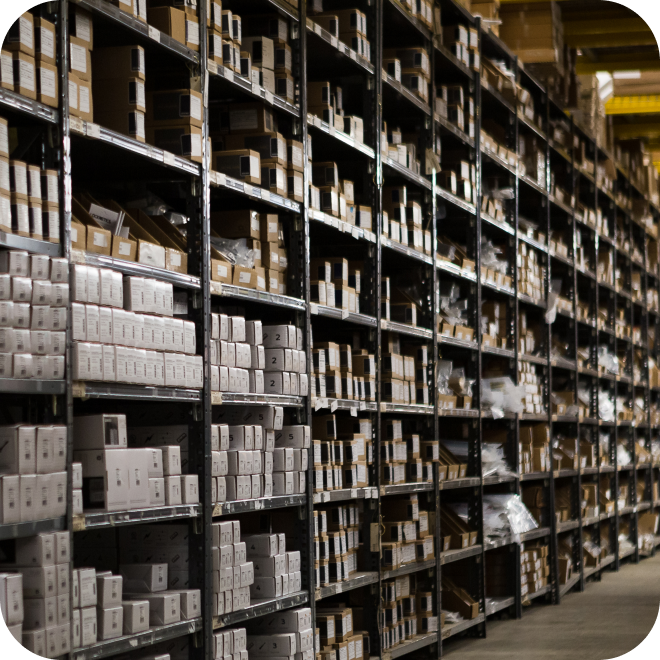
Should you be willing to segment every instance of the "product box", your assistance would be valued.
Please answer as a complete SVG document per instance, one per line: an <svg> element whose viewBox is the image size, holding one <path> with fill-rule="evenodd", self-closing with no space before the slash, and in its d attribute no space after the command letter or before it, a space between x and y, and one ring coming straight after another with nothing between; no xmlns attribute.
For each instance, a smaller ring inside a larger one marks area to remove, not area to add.
<svg viewBox="0 0 660 660"><path fill-rule="evenodd" d="M198 163L202 163L202 132L199 127L186 125L187 126L165 126L153 127L149 126L147 129L147 142L157 147L173 154L187 158L194 162Z"/></svg>
<svg viewBox="0 0 660 660"><path fill-rule="evenodd" d="M15 52L12 54L13 64L14 85L13 88L15 92L33 100L37 100L36 69L34 57L21 52Z"/></svg>
<svg viewBox="0 0 660 660"><path fill-rule="evenodd" d="M125 635L143 632L149 629L149 601L145 600L134 600L132 601L122 601L123 615L123 632Z"/></svg>
<svg viewBox="0 0 660 660"><path fill-rule="evenodd" d="M191 89L169 90L149 92L147 96L147 122L150 127L165 126L195 126L201 128L203 119L203 99L201 94Z"/></svg>
<svg viewBox="0 0 660 660"><path fill-rule="evenodd" d="M213 153L213 169L224 173L230 176L244 181L250 184L260 185L262 180L261 173L261 160L258 152L247 149L241 149L237 150L216 152Z"/></svg>
<svg viewBox="0 0 660 660"><path fill-rule="evenodd" d="M182 10L171 7L151 7L149 10L149 24L164 33L195 51L199 51L199 22L197 17L189 14Z"/></svg>

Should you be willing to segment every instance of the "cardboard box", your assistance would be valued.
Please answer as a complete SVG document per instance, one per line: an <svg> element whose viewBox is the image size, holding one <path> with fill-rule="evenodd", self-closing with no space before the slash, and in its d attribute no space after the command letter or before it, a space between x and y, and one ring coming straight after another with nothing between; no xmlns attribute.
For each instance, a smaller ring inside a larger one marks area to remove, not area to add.
<svg viewBox="0 0 660 660"><path fill-rule="evenodd" d="M103 111L98 113L98 107L95 116L96 122L108 129L121 133L143 143L146 141L145 118L144 113L137 110Z"/></svg>
<svg viewBox="0 0 660 660"><path fill-rule="evenodd" d="M202 131L197 126L169 126L147 127L147 142L157 147L176 155L188 158L192 161L198 163L202 163Z"/></svg>
<svg viewBox="0 0 660 660"><path fill-rule="evenodd" d="M21 52L34 58L35 52L34 25L34 19L31 13L26 12L16 21L12 25L6 35L3 46L8 52Z"/></svg>
<svg viewBox="0 0 660 660"><path fill-rule="evenodd" d="M153 7L149 9L149 24L181 43L192 50L199 51L199 22L196 16L193 16L182 10L171 7Z"/></svg>
<svg viewBox="0 0 660 660"><path fill-rule="evenodd" d="M140 46L120 46L99 48L95 49L92 55L93 65L93 79L95 83L102 80L137 78L144 81L146 70L144 49Z"/></svg>
<svg viewBox="0 0 660 660"><path fill-rule="evenodd" d="M260 157L258 152L247 149L213 152L213 164L212 169L222 172L230 176L254 185L260 185L262 180L261 163Z"/></svg>
<svg viewBox="0 0 660 660"><path fill-rule="evenodd" d="M21 52L14 52L12 57L13 61L13 66L14 84L13 88L15 92L33 100L37 100L36 69L34 57Z"/></svg>
<svg viewBox="0 0 660 660"><path fill-rule="evenodd" d="M195 126L201 128L203 119L203 99L201 94L191 89L169 90L149 92L147 96L147 112L146 119L149 127L168 126Z"/></svg>

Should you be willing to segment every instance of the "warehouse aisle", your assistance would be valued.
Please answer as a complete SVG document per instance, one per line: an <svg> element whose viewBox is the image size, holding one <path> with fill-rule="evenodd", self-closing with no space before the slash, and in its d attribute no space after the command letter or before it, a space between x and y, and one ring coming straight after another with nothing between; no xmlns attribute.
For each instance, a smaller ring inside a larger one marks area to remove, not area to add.
<svg viewBox="0 0 660 660"><path fill-rule="evenodd" d="M583 660L609 660L632 650L647 636L656 620L660 603L660 555L643 561L638 565L626 565L619 573L606 573L601 582L588 585L584 593L574 592L564 598L560 607L538 605L524 611L522 621L494 621L488 625L488 638L484 640L466 639L445 647L453 660L494 660L498 658L517 659L551 660L568 658Z"/></svg>

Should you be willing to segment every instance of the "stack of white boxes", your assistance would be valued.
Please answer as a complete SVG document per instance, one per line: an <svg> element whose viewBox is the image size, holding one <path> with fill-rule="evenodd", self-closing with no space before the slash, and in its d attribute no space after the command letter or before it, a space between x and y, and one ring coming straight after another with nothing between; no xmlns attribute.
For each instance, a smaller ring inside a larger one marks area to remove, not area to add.
<svg viewBox="0 0 660 660"><path fill-rule="evenodd" d="M303 346L303 334L301 329L291 325L263 326L260 320L246 321L244 317L213 313L212 317L211 364L211 375L212 391L263 394L282 394L300 396L308 396L308 382L306 356Z"/></svg>
<svg viewBox="0 0 660 660"><path fill-rule="evenodd" d="M45 255L30 254L25 251L0 251L0 378L33 379L51 380L64 378L65 362L67 311L69 300L69 277L67 260L62 258L51 258Z"/></svg>
<svg viewBox="0 0 660 660"><path fill-rule="evenodd" d="M254 581L250 588L250 595L255 600L275 598L295 593L301 590L302 586L301 577L301 558L300 551L287 551L285 533L264 533L244 536L247 558L254 564Z"/></svg>
<svg viewBox="0 0 660 660"><path fill-rule="evenodd" d="M167 386L201 389L203 385L203 357L196 354L195 323L173 317L173 284L147 278L129 276L107 269L74 264L71 268L72 327L74 380L119 382L155 386Z"/></svg>
<svg viewBox="0 0 660 660"><path fill-rule="evenodd" d="M266 656L291 657L302 660L314 660L314 650L315 636L310 608L298 608L277 613L250 624L247 639L247 647L250 658Z"/></svg>
<svg viewBox="0 0 660 660"><path fill-rule="evenodd" d="M214 634L214 639L213 656L214 660L249 660L249 655L247 649L247 632L245 628L235 628L222 631Z"/></svg>
<svg viewBox="0 0 660 660"><path fill-rule="evenodd" d="M360 517L359 508L355 505L335 506L327 510L314 511L315 572L317 585L326 586L332 583L347 580L358 570L359 533Z"/></svg>
<svg viewBox="0 0 660 660"><path fill-rule="evenodd" d="M0 427L0 511L0 522L7 524L54 518L66 515L67 487L66 461L67 455L67 426L51 425L36 426L20 424Z"/></svg>
<svg viewBox="0 0 660 660"><path fill-rule="evenodd" d="M24 602L23 601L23 579L21 573L14 573L0 572L0 613L10 632L19 643L23 643ZM37 654L45 656L45 643L38 647L39 651L32 649Z"/></svg>
<svg viewBox="0 0 660 660"><path fill-rule="evenodd" d="M518 385L524 387L525 393L522 402L525 408L524 413L539 414L545 412L545 407L543 403L543 399L541 378L537 373L536 366L528 362L520 360L518 363Z"/></svg>
<svg viewBox="0 0 660 660"><path fill-rule="evenodd" d="M248 561L245 541L241 541L240 521L227 521L212 524L213 541L213 564L214 616L220 616L245 609L250 606L250 598L251 586L254 581L254 566L252 561ZM239 652L234 648L234 653Z"/></svg>
<svg viewBox="0 0 660 660"><path fill-rule="evenodd" d="M19 606L17 589L21 586L17 576L8 574L5 578L7 605L11 606L6 615L16 617L20 614L22 619L22 642L25 647L38 655L54 658L69 652L71 635L70 598L70 532L43 533L29 538L16 540L15 551L15 560L11 567L22 574L22 605Z"/></svg>
<svg viewBox="0 0 660 660"><path fill-rule="evenodd" d="M182 454L180 445L166 445L135 448L127 446L126 415L100 414L74 417L74 514L82 513L82 491L77 488L84 485L87 490L86 507L108 511L120 511L159 506L168 506L199 503L198 475L182 474ZM157 433L159 429L167 427L145 427L147 434L155 444L169 436Z"/></svg>
<svg viewBox="0 0 660 660"><path fill-rule="evenodd" d="M308 449L311 443L309 426L283 426L283 409L276 406L261 406L241 407L223 406L214 410L214 421L225 423L212 426L212 449L213 453L212 474L212 496L214 503L304 493L306 489L306 471L308 463ZM247 420L254 424L244 424Z"/></svg>

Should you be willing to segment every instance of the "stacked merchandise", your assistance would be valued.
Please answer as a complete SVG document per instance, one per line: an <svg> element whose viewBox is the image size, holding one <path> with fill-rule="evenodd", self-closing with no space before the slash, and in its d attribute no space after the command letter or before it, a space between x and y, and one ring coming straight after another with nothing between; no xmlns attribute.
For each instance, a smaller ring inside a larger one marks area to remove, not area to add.
<svg viewBox="0 0 660 660"><path fill-rule="evenodd" d="M568 438L562 435L557 435L553 440L552 456L553 460L553 470L577 470L579 467L579 446L577 438ZM558 404L559 408L564 404Z"/></svg>
<svg viewBox="0 0 660 660"><path fill-rule="evenodd" d="M277 214L266 214L251 210L226 210L211 213L212 280L223 283L285 295L286 289L288 263L283 236L283 230Z"/></svg>
<svg viewBox="0 0 660 660"><path fill-rule="evenodd" d="M364 263L360 261L349 261L344 258L313 258L310 265L311 289L311 300L317 304L340 309L342 314L355 313L360 313L361 276L364 269ZM349 353L346 357L350 366L350 346Z"/></svg>
<svg viewBox="0 0 660 660"><path fill-rule="evenodd" d="M381 143L383 156L410 170L417 175L421 175L421 163L418 142L418 133L403 133L399 127L388 127L386 122L383 122L381 137Z"/></svg>
<svg viewBox="0 0 660 660"><path fill-rule="evenodd" d="M487 347L506 348L508 344L508 340L509 330L507 316L507 307L506 303L493 300L482 303L482 314L481 318L482 328L482 346Z"/></svg>
<svg viewBox="0 0 660 660"><path fill-rule="evenodd" d="M507 221L507 212L505 200L499 199L491 194L486 194L482 195L481 208L482 217L486 216L491 220L499 223L503 223ZM481 135L482 143L486 152L492 153L508 162L510 154L515 158L514 163L517 162L517 154L496 143L486 134L482 131ZM524 246L524 243L519 244Z"/></svg>
<svg viewBox="0 0 660 660"><path fill-rule="evenodd" d="M437 388L438 404L441 409L463 409L467 410L472 408L472 390L473 380L466 378L465 369L461 367L454 368L453 362L445 360L439 360L437 367Z"/></svg>
<svg viewBox="0 0 660 660"><path fill-rule="evenodd" d="M499 28L501 23L500 16L500 0L471 0L471 11L474 16L480 16L482 19L482 25L490 29L495 35L499 37Z"/></svg>
<svg viewBox="0 0 660 660"><path fill-rule="evenodd" d="M481 249L481 277L482 283L488 284L503 288L512 291L512 285L513 279L509 272L509 264L507 258L507 247L505 243L496 243L482 234Z"/></svg>
<svg viewBox="0 0 660 660"><path fill-rule="evenodd" d="M362 618L362 608L351 608L342 603L338 603L334 605L316 608L316 637L317 641L316 648L320 650L316 657L325 660L333 660L337 658L355 658L355 660L366 660L369 656L369 633L355 630L356 625ZM307 660L307 656L302 656L303 660Z"/></svg>
<svg viewBox="0 0 660 660"><path fill-rule="evenodd" d="M423 229L423 220L421 204L412 198L408 199L408 190L405 185L396 187L384 187L383 192L383 223L382 228L383 236L393 241L430 255L431 251L431 232Z"/></svg>
<svg viewBox="0 0 660 660"><path fill-rule="evenodd" d="M437 442L431 441L420 441L420 436L416 434L402 434L402 420L386 420L384 424L384 432L380 443L381 461L380 483L386 485L393 485L405 483L426 482L432 481L432 462L438 462Z"/></svg>
<svg viewBox="0 0 660 660"><path fill-rule="evenodd" d="M360 540L360 524L362 520L362 514L358 506L354 504L350 504L314 511L315 552L315 571L318 584L322 586L349 580L358 570L359 553L361 549Z"/></svg>
<svg viewBox="0 0 660 660"><path fill-rule="evenodd" d="M38 240L45 240L52 243L60 243L59 198L59 183L57 170L43 169L39 166L15 159L10 159L10 147L9 136L11 128L7 120L0 118L0 231Z"/></svg>
<svg viewBox="0 0 660 660"><path fill-rule="evenodd" d="M349 344L337 344L333 342L317 342L312 345L312 376L311 397L371 401L375 401L375 357L365 349L352 349Z"/></svg>
<svg viewBox="0 0 660 660"><path fill-rule="evenodd" d="M24 250L0 251L0 378L58 380L64 378L65 364L66 334L69 298L69 275L67 259L61 258L50 258L45 255L30 254Z"/></svg>
<svg viewBox="0 0 660 660"><path fill-rule="evenodd" d="M419 0L421 1L411 3L409 2L401 3L401 8L412 17L423 23L428 29L432 29L434 24L434 17L433 13L434 7L432 3L427 0Z"/></svg>
<svg viewBox="0 0 660 660"><path fill-rule="evenodd" d="M414 95L426 104L429 104L429 90L431 74L430 60L427 51L419 46L409 48L392 48L383 50L383 65L388 72L393 71L393 77ZM397 143L390 141L391 145Z"/></svg>
<svg viewBox="0 0 660 660"><path fill-rule="evenodd" d="M247 648L247 632L246 628L230 628L213 634L213 660L223 660L228 657L240 660L248 660L249 656Z"/></svg>
<svg viewBox="0 0 660 660"><path fill-rule="evenodd" d="M436 258L452 263L470 273L475 273L475 261L468 257L467 246L462 244L458 244L453 240L446 236L440 235L438 241L436 248Z"/></svg>
<svg viewBox="0 0 660 660"><path fill-rule="evenodd" d="M371 62L371 44L367 38L367 19L365 13L355 8L338 9L329 10L324 12L322 8L322 0L310 1L309 12L315 22L330 33L330 35L350 48L359 56Z"/></svg>
<svg viewBox="0 0 660 660"><path fill-rule="evenodd" d="M435 114L449 122L473 139L475 135L475 108L473 96L467 96L463 85L441 85L438 90L435 102ZM452 184L451 175L447 174L439 180L445 182L444 188L456 194L456 186ZM436 150L438 156L442 155L441 146L437 145ZM455 176L453 183L455 184Z"/></svg>
<svg viewBox="0 0 660 660"><path fill-rule="evenodd" d="M315 415L313 419L313 428L314 492L338 490L345 487L350 488L365 487L369 485L368 465L373 463L372 423L370 417L350 418L332 414L324 416Z"/></svg>
<svg viewBox="0 0 660 660"><path fill-rule="evenodd" d="M520 242L518 246L518 286L519 292L537 301L543 301L545 298L545 286L546 268L539 263L539 253L535 250L528 247L526 243Z"/></svg>
<svg viewBox="0 0 660 660"><path fill-rule="evenodd" d="M545 146L543 142L534 135L521 135L519 138L518 157L519 155L518 167L519 175L530 179L541 188L545 190L547 186L546 175L546 165Z"/></svg>
<svg viewBox="0 0 660 660"><path fill-rule="evenodd" d="M548 425L544 424L536 424L534 425L524 425L520 427L520 441L521 445L520 458L520 471L522 474L542 472L547 472L551 470L550 437L550 430Z"/></svg>
<svg viewBox="0 0 660 660"><path fill-rule="evenodd" d="M429 405L429 391L427 379L427 371L429 362L428 349L427 345L405 344L401 345L400 334L389 332L383 339L384 350L382 355L381 384L383 401L401 404L418 404Z"/></svg>
<svg viewBox="0 0 660 660"><path fill-rule="evenodd" d="M381 280L381 310L382 318L404 324L413 326L417 326L417 319L418 303L415 302L415 296L406 287L392 286L390 277L383 277Z"/></svg>
<svg viewBox="0 0 660 660"><path fill-rule="evenodd" d="M442 41L445 47L461 62L467 67L475 71L479 70L480 66L479 43L479 37L478 32L475 28L462 25L444 25L442 31Z"/></svg>
<svg viewBox="0 0 660 660"><path fill-rule="evenodd" d="M182 462L187 465L187 443L183 454L180 446L174 443L172 432L181 427L145 427L131 430L131 444L139 445L128 448L128 435L125 415L99 414L75 417L73 426L74 458L74 506L77 514L83 510L125 511L158 506L199 503L198 475L182 474Z"/></svg>
<svg viewBox="0 0 660 660"><path fill-rule="evenodd" d="M599 82L596 75L578 75L577 80L579 86L578 103L578 109L574 114L575 120L585 131L594 136L598 145L603 148L607 148L607 126L605 108L605 104L601 98L599 91ZM615 85L615 95L627 95L622 89L618 89L616 73L614 77Z"/></svg>
<svg viewBox="0 0 660 660"><path fill-rule="evenodd" d="M2 617L13 636L29 650L41 656L53 658L69 652L71 636L70 597L70 532L41 533L29 538L16 539L2 554L0 566L0 581L3 596L0 600Z"/></svg>
<svg viewBox="0 0 660 660"><path fill-rule="evenodd" d="M543 377L537 373L537 367L529 362L521 361L518 362L518 385L524 387L524 394L522 401L525 413L534 414L541 414L545 412L544 398L543 393Z"/></svg>
<svg viewBox="0 0 660 660"><path fill-rule="evenodd" d="M523 502L538 525L549 524L548 514L549 512L548 506L547 491L544 486L529 485L525 485L522 491L522 498Z"/></svg>
<svg viewBox="0 0 660 660"><path fill-rule="evenodd" d="M308 396L308 378L306 372L306 355L303 349L301 330L292 325L263 326L260 320L246 321L244 316L231 313L243 311L227 308L229 314L217 313L212 314L211 352L211 373L212 391L303 396Z"/></svg>
<svg viewBox="0 0 660 660"><path fill-rule="evenodd" d="M328 81L308 83L308 94L310 94L310 101L307 112L315 116L315 120L321 121L327 124L335 130L344 133L358 144L364 144L364 123L362 118L354 115L346 115L344 109L345 91L342 87L336 86ZM324 186L332 184L314 182L315 184ZM352 189L352 182L347 182L350 188Z"/></svg>
<svg viewBox="0 0 660 660"><path fill-rule="evenodd" d="M186 0L184 9L175 8L185 4L176 0L151 0L147 9L146 4L141 0L132 0L135 9L134 13L142 21L148 20L149 24L194 51L199 51L200 44L199 35L199 21L195 4ZM130 10L131 0L113 0L113 4L126 3ZM240 19L239 17L238 30L238 42L240 45ZM229 11L230 22L232 17Z"/></svg>
<svg viewBox="0 0 660 660"><path fill-rule="evenodd" d="M422 582L417 580L417 575L399 577L395 579L383 581L381 588L381 598L384 609L383 613L384 623L381 635L384 649L388 649L413 638L418 634L437 633L440 627L438 617L433 614L434 593L426 588Z"/></svg>
<svg viewBox="0 0 660 660"><path fill-rule="evenodd" d="M306 473L308 462L308 449L311 443L309 426L295 426L283 425L282 407L251 406L247 408L224 406L214 413L215 421L226 422L213 427L214 431L212 438L213 458L212 474L215 481L215 501L220 502L299 494L306 491ZM257 425L246 425L245 421L256 421Z"/></svg>
<svg viewBox="0 0 660 660"><path fill-rule="evenodd" d="M0 55L2 59L2 68L3 72L0 76L0 87L12 90L16 93L47 106L57 108L59 104L58 85L58 73L56 65L56 32L54 24L30 13L25 13L11 26L5 38ZM10 75L13 70L13 81Z"/></svg>
<svg viewBox="0 0 660 660"><path fill-rule="evenodd" d="M539 344L542 343L538 340L544 336L538 323L532 325L532 321L528 317L527 312L523 309L519 309L518 335L520 344L518 352L522 355L533 355L542 348Z"/></svg>
<svg viewBox="0 0 660 660"><path fill-rule="evenodd" d="M438 333L442 336L451 337L468 342L473 342L474 336L474 330L468 326L468 309L469 305L468 298L463 296L459 283L450 281L443 281L440 286L440 292L438 322Z"/></svg>
<svg viewBox="0 0 660 660"><path fill-rule="evenodd" d="M58 518L66 515L67 491L67 427L58 425L34 425L19 424L0 427L0 484L2 491L2 500L1 523L6 524Z"/></svg>
<svg viewBox="0 0 660 660"><path fill-rule="evenodd" d="M174 317L173 284L149 278L126 276L110 269L75 264L71 269L71 280L73 359L74 380L117 382L196 389L201 389L203 379L202 356L196 355L196 335L194 323Z"/></svg>
<svg viewBox="0 0 660 660"><path fill-rule="evenodd" d="M452 549L464 549L476 545L478 536L477 532L471 530L464 515L464 507L457 505L456 509L444 507L441 511L441 521L443 552Z"/></svg>
<svg viewBox="0 0 660 660"><path fill-rule="evenodd" d="M550 575L550 567L548 563L549 555L549 546L537 544L525 544L524 550L520 552L521 562L521 595L523 600L527 600L541 589L547 586Z"/></svg>
<svg viewBox="0 0 660 660"><path fill-rule="evenodd" d="M435 514L420 510L420 503L417 495L411 495L406 498L394 498L384 501L382 510L384 528L383 541L381 545L381 565L383 570L394 570L400 567L417 562L424 562L434 558L434 539L432 535L433 523L429 522Z"/></svg>
<svg viewBox="0 0 660 660"><path fill-rule="evenodd" d="M476 205L476 166L465 159L465 154L461 152L444 151L442 157L442 169L439 175L439 186L446 190L468 202ZM473 112L473 103L470 98L470 111ZM459 87L460 91L464 88Z"/></svg>

